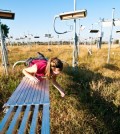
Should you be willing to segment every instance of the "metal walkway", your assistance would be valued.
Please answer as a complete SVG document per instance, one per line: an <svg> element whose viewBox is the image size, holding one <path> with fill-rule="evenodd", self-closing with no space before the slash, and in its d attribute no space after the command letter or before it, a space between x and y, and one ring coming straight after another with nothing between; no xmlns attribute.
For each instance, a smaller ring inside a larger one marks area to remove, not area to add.
<svg viewBox="0 0 120 134"><path fill-rule="evenodd" d="M41 123L41 127L39 127L39 133L44 134L48 134L50 133L49 126L49 104L50 106L49 99L49 81L44 79L44 80L37 84L35 84L28 79L29 78L24 77L21 82L16 89L12 95L7 102L7 103L4 104L4 107L8 108L8 110L0 124L0 134L5 134L3 133L9 134L14 133L23 134L27 131L31 134L36 134L37 128L37 127L39 124L38 122L40 111L42 116ZM30 130L27 130L28 129Z"/></svg>

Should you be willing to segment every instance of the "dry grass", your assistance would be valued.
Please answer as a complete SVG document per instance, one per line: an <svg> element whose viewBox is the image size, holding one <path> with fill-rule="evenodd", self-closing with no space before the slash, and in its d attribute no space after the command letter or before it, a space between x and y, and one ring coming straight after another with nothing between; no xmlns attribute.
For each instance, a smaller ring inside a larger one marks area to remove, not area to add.
<svg viewBox="0 0 120 134"><path fill-rule="evenodd" d="M57 56L64 61L68 62L70 64L69 68L65 63L63 73L58 77L58 81L64 89L66 94L65 98L61 98L57 90L50 84L50 99L51 103L50 110L50 122L51 134L74 134L72 133L79 134L115 134L120 133L120 85L120 64L119 60L120 54L120 48L116 45L112 46L111 53L110 64L106 64L107 58L107 45L102 46L102 50L98 50L95 45L92 48L92 56L89 55L85 46L80 46L79 63L77 72L73 72L73 70L71 66L72 62L72 50L73 50L72 46L51 46L51 51L48 51L48 46L42 46L23 47L19 46L13 47L8 47L9 51L9 59L10 65L9 70L10 74L8 78L1 74L0 81L1 85L0 86L0 109L4 103L5 103L12 93L15 88L23 77L23 75L21 72L24 67L23 65L16 66L15 73L11 71L13 65L16 61L26 59L30 57L36 56L36 52L41 52L49 58L52 57ZM0 114L2 115L2 111Z"/></svg>

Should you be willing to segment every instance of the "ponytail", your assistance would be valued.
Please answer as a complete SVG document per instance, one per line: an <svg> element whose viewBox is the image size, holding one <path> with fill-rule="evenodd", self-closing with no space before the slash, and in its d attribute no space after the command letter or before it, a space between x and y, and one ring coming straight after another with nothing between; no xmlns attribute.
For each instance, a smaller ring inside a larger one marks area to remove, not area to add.
<svg viewBox="0 0 120 134"><path fill-rule="evenodd" d="M51 58L50 58L47 63L46 69L45 71L45 75L49 80L51 76L51 67L50 62L51 64Z"/></svg>

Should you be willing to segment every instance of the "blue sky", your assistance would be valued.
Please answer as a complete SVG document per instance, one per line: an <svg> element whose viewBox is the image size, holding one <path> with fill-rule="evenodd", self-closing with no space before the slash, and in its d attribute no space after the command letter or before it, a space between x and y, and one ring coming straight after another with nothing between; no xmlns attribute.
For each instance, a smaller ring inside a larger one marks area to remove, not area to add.
<svg viewBox="0 0 120 134"><path fill-rule="evenodd" d="M54 35L54 40L58 38L57 34L54 31L53 24L54 16L64 12L73 11L74 9L74 0L18 0L0 0L0 9L6 10L10 10L15 13L15 19L13 20L6 20L2 19L1 22L9 26L10 28L10 34L8 34L14 36L12 37L17 37L22 36L25 34L32 34L35 36L40 36L40 40L48 40L43 36L47 33L52 34L53 37ZM85 26L85 30L81 32L81 38L87 38L91 36L97 36L96 34L90 35L89 30L93 23L93 29L98 29L101 27L95 22L99 22L99 18L111 19L112 17L112 8L115 8L115 19L116 19L120 18L120 0L76 0L76 10L80 10L85 9L87 10L87 17L83 19L77 20L77 33L79 33L79 25L83 25ZM61 32L68 30L69 30L70 26L74 24L73 20L62 21L58 19L56 21L56 29ZM59 38L60 39L70 40L73 36L73 32L68 33L63 35L60 35ZM108 40L110 33L110 28L103 28L104 34L104 38ZM120 27L114 27L113 35L114 39L120 37L120 35L115 32L116 30L120 30Z"/></svg>

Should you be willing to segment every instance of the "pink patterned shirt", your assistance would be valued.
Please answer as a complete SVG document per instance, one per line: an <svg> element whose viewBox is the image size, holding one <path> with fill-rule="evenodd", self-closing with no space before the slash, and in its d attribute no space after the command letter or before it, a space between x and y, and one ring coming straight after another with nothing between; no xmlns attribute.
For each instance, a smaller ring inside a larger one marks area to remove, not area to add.
<svg viewBox="0 0 120 134"><path fill-rule="evenodd" d="M45 60L33 60L32 63L32 65L36 64L37 68L37 70L36 74L35 74L38 79L41 80L43 79L41 77L45 76L45 70L47 65L47 61Z"/></svg>

